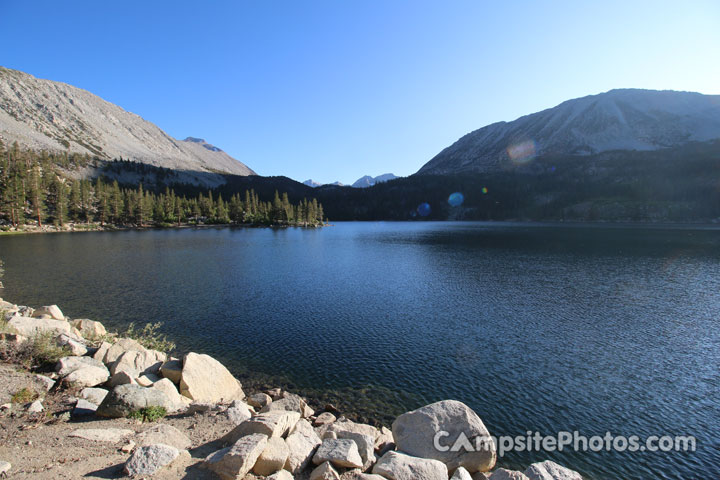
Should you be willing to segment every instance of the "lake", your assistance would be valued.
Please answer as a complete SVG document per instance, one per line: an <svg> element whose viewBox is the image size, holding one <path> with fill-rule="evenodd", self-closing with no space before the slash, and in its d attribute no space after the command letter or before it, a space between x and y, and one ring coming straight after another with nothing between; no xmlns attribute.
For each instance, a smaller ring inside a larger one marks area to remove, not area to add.
<svg viewBox="0 0 720 480"><path fill-rule="evenodd" d="M347 223L321 229L215 228L5 236L0 238L0 257L5 263L5 289L0 295L13 302L35 306L57 303L69 317L99 319L111 328L122 328L129 323L164 322L163 330L183 349L211 353L249 385L285 384L293 390L385 422L404 411L447 398L464 401L477 412L493 435L525 435L528 430L548 434L576 430L585 435L692 435L697 437L697 452L513 452L498 461L500 466L525 468L530 462L552 459L592 478L720 478L720 230L715 227L688 227L482 223Z"/></svg>

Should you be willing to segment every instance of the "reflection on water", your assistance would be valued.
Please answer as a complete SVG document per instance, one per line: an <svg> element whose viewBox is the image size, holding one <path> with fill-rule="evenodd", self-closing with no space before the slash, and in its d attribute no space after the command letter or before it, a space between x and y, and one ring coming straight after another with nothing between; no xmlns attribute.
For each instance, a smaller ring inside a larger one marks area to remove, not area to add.
<svg viewBox="0 0 720 480"><path fill-rule="evenodd" d="M551 457L594 478L692 478L699 472L720 474L720 407L720 335L717 324L720 308L720 233L717 229L464 223L343 223L323 230L212 229L0 237L0 257L7 263L5 298L31 305L58 303L68 315L100 319L113 328L136 322L162 322L181 348L209 352L249 382L273 382L264 376L281 376L298 391L331 390L326 399L353 403L356 410L377 409L381 419L434 400L455 398L471 405L495 435L522 435L529 430L551 434L561 430L577 430L586 435L697 435L698 453L515 453L500 460L503 466L522 466Z"/></svg>

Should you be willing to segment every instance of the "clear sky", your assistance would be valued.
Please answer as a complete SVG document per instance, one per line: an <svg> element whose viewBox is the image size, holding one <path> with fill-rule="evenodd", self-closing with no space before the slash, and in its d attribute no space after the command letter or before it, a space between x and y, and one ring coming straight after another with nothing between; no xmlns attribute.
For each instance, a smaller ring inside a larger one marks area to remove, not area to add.
<svg viewBox="0 0 720 480"><path fill-rule="evenodd" d="M0 0L0 65L81 87L153 122L174 137L201 136L264 175L285 175L298 180L350 183L365 174L393 173L407 176L462 135L492 122L507 120L553 106L565 100L621 87L686 90L720 94L720 1L613 1L420 1L373 0L283 1L56 1Z"/></svg>

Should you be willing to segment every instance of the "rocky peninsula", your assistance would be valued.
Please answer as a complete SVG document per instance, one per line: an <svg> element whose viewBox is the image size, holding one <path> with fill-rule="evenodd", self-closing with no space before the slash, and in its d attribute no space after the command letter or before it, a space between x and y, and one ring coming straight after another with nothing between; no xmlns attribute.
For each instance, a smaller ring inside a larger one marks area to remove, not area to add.
<svg viewBox="0 0 720 480"><path fill-rule="evenodd" d="M582 480L580 474L549 461L529 465L524 472L496 468L497 452L494 444L478 442L491 436L479 416L462 402L451 400L437 402L398 416L390 428L353 422L331 405L314 408L304 398L279 388L248 393L226 367L210 356L193 352L175 356L149 347L144 338L123 338L109 333L99 321L67 318L56 305L33 308L0 301L0 475L18 479L95 478L219 479L318 480ZM462 436L481 449L437 449L436 433L445 431L449 445Z"/></svg>

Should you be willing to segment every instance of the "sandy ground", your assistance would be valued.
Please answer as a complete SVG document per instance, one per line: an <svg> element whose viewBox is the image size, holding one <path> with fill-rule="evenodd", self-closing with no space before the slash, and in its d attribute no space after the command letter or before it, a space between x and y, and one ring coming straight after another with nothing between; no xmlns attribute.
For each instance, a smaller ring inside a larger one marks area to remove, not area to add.
<svg viewBox="0 0 720 480"><path fill-rule="evenodd" d="M14 405L12 409L0 411L0 460L11 462L10 479L107 479L124 478L123 465L130 455L120 450L132 437L117 443L97 442L68 436L76 429L89 428L120 428L133 430L138 433L152 427L154 423L142 423L128 419L102 419L94 417L79 421L58 419L57 414L70 411L74 403L72 390L47 394L43 402L46 409L42 414L28 415L22 405ZM159 421L177 428L187 435L192 443L188 456L181 456L171 465L152 477L156 479L217 479L215 475L200 466L205 456L223 447L216 440L232 429L233 425L224 415L212 412L169 416ZM13 393L24 387L30 387L42 391L35 382L33 375L20 370L14 365L0 364L0 405L8 403ZM249 475L247 479L260 478Z"/></svg>

